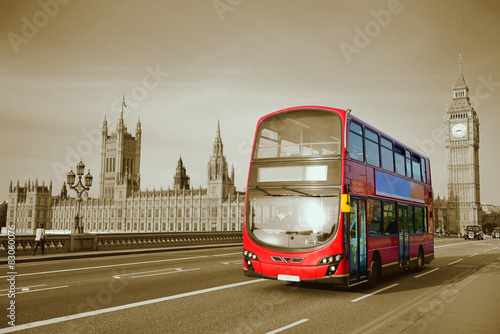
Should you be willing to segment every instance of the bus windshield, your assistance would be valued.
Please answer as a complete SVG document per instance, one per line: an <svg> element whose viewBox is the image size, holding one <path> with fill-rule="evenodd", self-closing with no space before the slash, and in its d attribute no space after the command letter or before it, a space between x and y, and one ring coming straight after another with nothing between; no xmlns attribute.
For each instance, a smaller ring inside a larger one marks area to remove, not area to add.
<svg viewBox="0 0 500 334"><path fill-rule="evenodd" d="M342 136L340 116L336 113L324 110L301 109L276 114L268 117L260 124L255 144L254 155L253 159L280 158L308 157L321 156L339 156L341 153L341 142Z"/></svg>
<svg viewBox="0 0 500 334"><path fill-rule="evenodd" d="M323 243L337 232L339 217L339 188L315 189L282 186L282 188L268 188L264 189L257 187L249 188L247 200L247 228L255 241L280 248L293 248L297 249L314 247Z"/></svg>

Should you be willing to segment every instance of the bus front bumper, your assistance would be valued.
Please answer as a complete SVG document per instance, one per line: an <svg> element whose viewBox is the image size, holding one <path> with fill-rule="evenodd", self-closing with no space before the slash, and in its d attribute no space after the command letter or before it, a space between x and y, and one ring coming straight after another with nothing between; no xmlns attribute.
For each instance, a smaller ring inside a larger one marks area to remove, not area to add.
<svg viewBox="0 0 500 334"><path fill-rule="evenodd" d="M349 274L344 274L325 276L326 270L325 266L311 267L303 267L295 266L286 268L286 267L265 264L261 264L264 273L265 272L269 274L260 273L254 270L247 268L243 268L245 276L275 280L278 280L278 275L298 276L299 278L299 282L310 283L322 283L340 286L347 286L349 283ZM282 280L288 281L286 278Z"/></svg>

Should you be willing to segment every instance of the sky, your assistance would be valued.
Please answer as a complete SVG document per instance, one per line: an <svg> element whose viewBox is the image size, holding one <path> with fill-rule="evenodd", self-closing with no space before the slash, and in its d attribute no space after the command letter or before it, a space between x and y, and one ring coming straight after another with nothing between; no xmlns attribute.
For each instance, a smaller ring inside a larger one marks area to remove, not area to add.
<svg viewBox="0 0 500 334"><path fill-rule="evenodd" d="M435 194L447 197L446 174L446 153L443 134L445 112L452 102L452 89L458 74L458 60L461 53L463 71L480 123L480 170L482 203L500 205L497 190L500 185L497 175L500 112L500 2L493 0L462 1L448 0L333 1L329 0L189 0L108 1L52 0L28 1L3 0L0 6L0 201L8 199L9 180L23 184L29 178L53 183L53 195L58 194L69 170L82 158L95 178L90 196L98 196L100 157L100 128L106 115L110 132L114 131L120 112L120 103L123 93L128 107L124 115L129 132L133 134L139 117L142 125L141 190L172 188L177 162L181 156L193 187L207 187L207 167L219 120L225 156L235 169L235 186L242 192L246 186L253 134L259 118L276 110L301 105L321 105L352 110L353 114L429 157Z"/></svg>

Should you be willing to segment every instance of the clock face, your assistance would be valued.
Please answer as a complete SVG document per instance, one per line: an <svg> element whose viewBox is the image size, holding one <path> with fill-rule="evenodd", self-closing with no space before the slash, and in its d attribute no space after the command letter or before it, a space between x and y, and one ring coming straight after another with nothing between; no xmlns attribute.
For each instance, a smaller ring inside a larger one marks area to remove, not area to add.
<svg viewBox="0 0 500 334"><path fill-rule="evenodd" d="M467 128L466 124L462 123L458 123L453 126L451 131L453 136L457 138L462 138L466 136L467 134Z"/></svg>

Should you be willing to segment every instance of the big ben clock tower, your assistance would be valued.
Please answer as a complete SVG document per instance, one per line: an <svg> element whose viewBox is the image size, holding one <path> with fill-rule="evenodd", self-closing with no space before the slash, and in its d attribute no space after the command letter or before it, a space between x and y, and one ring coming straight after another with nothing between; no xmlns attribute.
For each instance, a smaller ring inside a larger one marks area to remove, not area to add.
<svg viewBox="0 0 500 334"><path fill-rule="evenodd" d="M460 55L459 60L459 73L453 89L453 100L444 117L446 137L448 194L448 213L450 224L450 229L463 234L467 225L481 225L481 219L479 164L479 120L476 112L470 102L469 89L465 82L462 70L462 60Z"/></svg>

